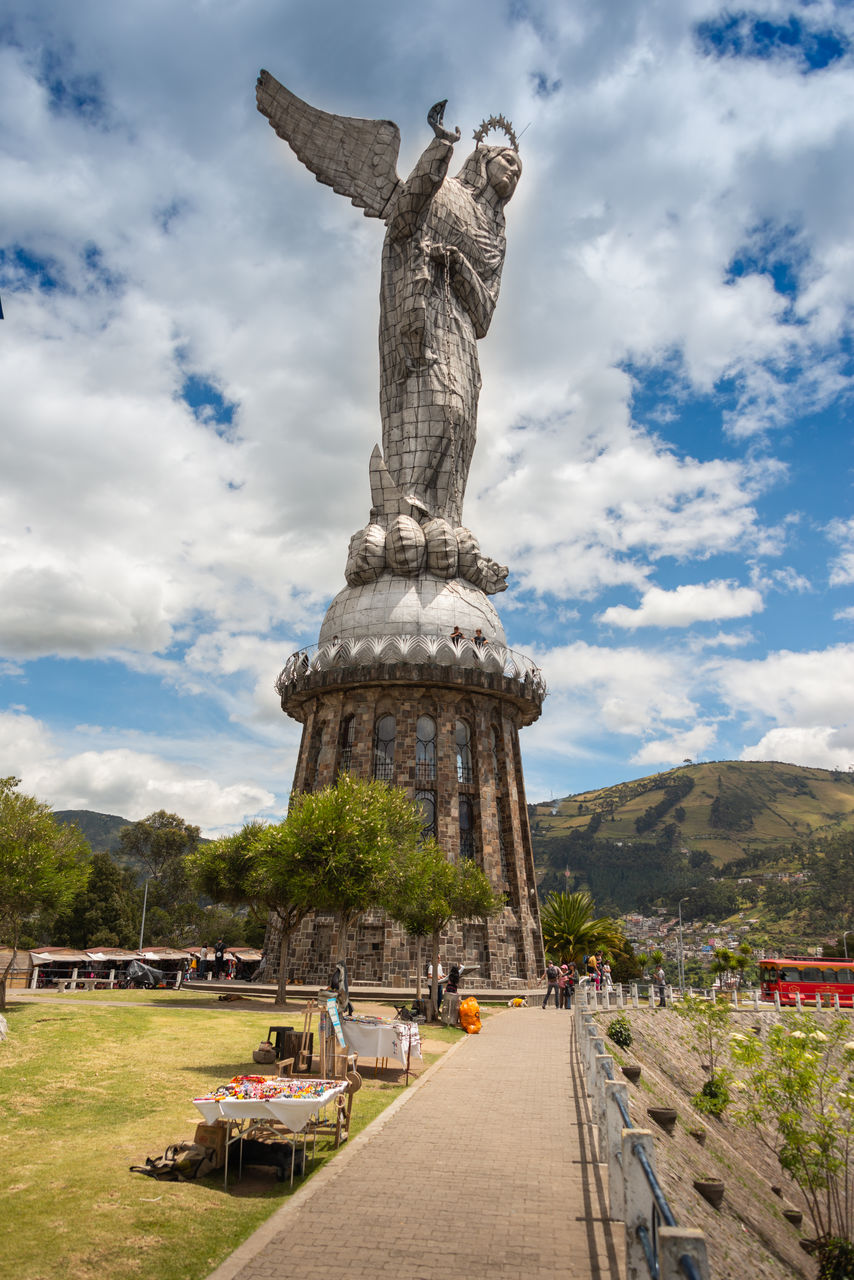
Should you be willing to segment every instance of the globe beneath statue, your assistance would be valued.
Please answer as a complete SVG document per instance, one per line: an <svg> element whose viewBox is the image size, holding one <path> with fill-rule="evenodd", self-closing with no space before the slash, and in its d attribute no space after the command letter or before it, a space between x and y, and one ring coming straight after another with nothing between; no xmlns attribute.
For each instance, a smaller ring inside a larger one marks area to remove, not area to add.
<svg viewBox="0 0 854 1280"><path fill-rule="evenodd" d="M340 641L391 635L415 635L449 637L456 626L470 640L479 628L489 644L506 645L506 636L498 614L485 593L464 579L445 580L426 574L411 578L386 573L376 581L360 586L344 588L334 599L324 619L319 638L320 645L331 643L335 637Z"/></svg>

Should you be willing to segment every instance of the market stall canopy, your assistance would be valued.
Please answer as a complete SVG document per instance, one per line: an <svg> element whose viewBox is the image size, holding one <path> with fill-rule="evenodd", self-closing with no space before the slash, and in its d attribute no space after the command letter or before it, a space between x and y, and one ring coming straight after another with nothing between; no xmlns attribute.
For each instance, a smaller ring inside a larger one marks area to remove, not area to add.
<svg viewBox="0 0 854 1280"><path fill-rule="evenodd" d="M138 954L137 952L119 948L99 948L87 952L89 959L96 962L108 962L121 963L136 958Z"/></svg>
<svg viewBox="0 0 854 1280"><path fill-rule="evenodd" d="M29 953L34 966L49 963L74 964L83 964L89 962L92 958L89 953L82 951L77 951L61 947L46 947L36 951L32 949Z"/></svg>
<svg viewBox="0 0 854 1280"><path fill-rule="evenodd" d="M262 954L259 950L251 948L235 948L233 947L228 949L227 954L237 960L244 962L260 961L262 958Z"/></svg>
<svg viewBox="0 0 854 1280"><path fill-rule="evenodd" d="M147 960L154 960L158 961L169 960L189 960L191 955L190 950L182 950L166 947L154 947L135 953L135 957Z"/></svg>

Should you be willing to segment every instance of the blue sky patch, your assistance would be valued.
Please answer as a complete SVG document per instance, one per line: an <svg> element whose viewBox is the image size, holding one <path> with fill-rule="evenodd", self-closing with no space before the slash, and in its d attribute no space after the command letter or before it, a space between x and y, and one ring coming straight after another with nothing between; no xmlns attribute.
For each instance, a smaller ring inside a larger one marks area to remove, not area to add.
<svg viewBox="0 0 854 1280"><path fill-rule="evenodd" d="M106 115L106 105L99 77L91 74L86 75L74 74L64 67L62 58L53 50L45 50L42 55L40 80L48 92L50 109L58 114L76 116L90 123L102 123Z"/></svg>
<svg viewBox="0 0 854 1280"><path fill-rule="evenodd" d="M230 436L236 404L227 400L213 382L201 376L190 375L185 378L180 394L182 399L189 405L198 421L215 429L218 435L225 437Z"/></svg>
<svg viewBox="0 0 854 1280"><path fill-rule="evenodd" d="M849 53L850 44L846 36L831 29L818 30L807 27L795 14L790 14L786 22L773 22L749 11L733 14L724 13L720 17L698 24L696 34L703 52L711 56L767 60L781 56L797 55L803 62L806 73L824 69Z"/></svg>
<svg viewBox="0 0 854 1280"><path fill-rule="evenodd" d="M26 290L34 288L43 292L65 292L69 289L63 277L61 266L57 260L47 255L39 256L17 244L5 250L0 248L0 278L6 287Z"/></svg>

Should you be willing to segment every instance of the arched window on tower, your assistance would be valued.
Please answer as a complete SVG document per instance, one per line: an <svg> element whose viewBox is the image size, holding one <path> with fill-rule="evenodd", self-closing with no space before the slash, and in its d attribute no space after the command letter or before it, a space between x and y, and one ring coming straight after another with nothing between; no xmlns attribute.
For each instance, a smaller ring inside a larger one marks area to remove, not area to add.
<svg viewBox="0 0 854 1280"><path fill-rule="evenodd" d="M466 720L456 720L456 746L458 783L471 784L473 780L473 774L471 744L471 728Z"/></svg>
<svg viewBox="0 0 854 1280"><path fill-rule="evenodd" d="M394 772L394 764L396 729L395 718L391 715L383 715L376 721L374 735L374 765L373 774L376 779L392 781Z"/></svg>
<svg viewBox="0 0 854 1280"><path fill-rule="evenodd" d="M415 799L420 810L422 822L422 838L435 837L437 833L436 822L436 801L435 792L431 790L416 790Z"/></svg>
<svg viewBox="0 0 854 1280"><path fill-rule="evenodd" d="M340 750L339 766L338 773L350 772L355 731L355 715L349 715L344 718L341 727Z"/></svg>
<svg viewBox="0 0 854 1280"><path fill-rule="evenodd" d="M495 786L496 808L500 865L503 878L508 880L508 869L506 845L504 832L505 824L505 813L503 772L501 766L501 740L498 728L492 725L492 752Z"/></svg>
<svg viewBox="0 0 854 1280"><path fill-rule="evenodd" d="M416 783L434 782L436 775L436 722L430 715L423 715L418 718L416 725L416 748L415 777Z"/></svg>
<svg viewBox="0 0 854 1280"><path fill-rule="evenodd" d="M462 794L459 797L459 827L460 839L459 850L460 858L474 859L475 854L474 827L474 811L472 802L469 796Z"/></svg>

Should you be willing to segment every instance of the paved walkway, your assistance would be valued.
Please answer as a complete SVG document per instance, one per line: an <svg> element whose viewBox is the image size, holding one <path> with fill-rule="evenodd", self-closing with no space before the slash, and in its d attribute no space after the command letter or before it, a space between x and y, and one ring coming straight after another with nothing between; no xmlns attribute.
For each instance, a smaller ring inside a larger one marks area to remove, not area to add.
<svg viewBox="0 0 854 1280"><path fill-rule="evenodd" d="M369 1129L350 1144L211 1275L210 1280L327 1280L331 1276L360 1280L388 1276L400 1280L555 1280L617 1280L623 1271L622 1225L608 1223L602 1171L595 1158L588 1104L575 1057L571 1014L537 1005L533 1008L504 1011L487 1019L480 1034L459 1043Z"/></svg>

